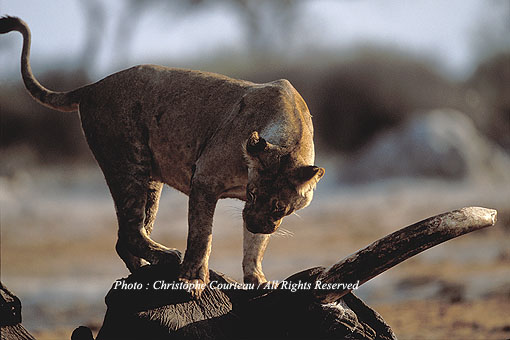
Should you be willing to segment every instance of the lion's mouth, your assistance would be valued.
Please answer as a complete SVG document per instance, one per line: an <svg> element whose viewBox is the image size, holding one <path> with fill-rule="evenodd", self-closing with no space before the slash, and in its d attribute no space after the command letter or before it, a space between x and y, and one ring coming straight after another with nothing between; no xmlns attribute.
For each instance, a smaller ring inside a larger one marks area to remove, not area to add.
<svg viewBox="0 0 510 340"><path fill-rule="evenodd" d="M245 223L245 225L246 229L252 233L257 234L271 234L275 232L277 230L281 223L281 218L280 220L273 222L266 223L262 224L258 223Z"/></svg>

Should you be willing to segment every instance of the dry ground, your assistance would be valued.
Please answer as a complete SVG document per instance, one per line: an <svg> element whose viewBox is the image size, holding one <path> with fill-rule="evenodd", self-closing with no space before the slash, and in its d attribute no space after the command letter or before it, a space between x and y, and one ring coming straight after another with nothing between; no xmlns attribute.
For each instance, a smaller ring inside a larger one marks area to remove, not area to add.
<svg viewBox="0 0 510 340"><path fill-rule="evenodd" d="M312 206L285 220L283 227L293 233L274 237L266 254L264 268L269 279L280 280L298 271L319 265L328 266L369 243L399 228L438 213L468 205L479 205L499 209L499 223L494 227L467 235L438 246L401 264L362 286L356 293L380 313L401 339L502 339L510 337L510 269L509 186L487 184L398 181L353 188L337 186L331 177L320 184ZM98 169L54 168L1 177L1 280L22 299L24 325L39 339L69 339L73 329L80 325L99 326L105 311L104 296L114 280L129 274L115 253L116 222L112 201ZM215 219L213 252L210 266L237 279L241 279L241 203L226 199L218 207ZM153 237L160 242L184 250L186 234L186 197L171 190L165 190Z"/></svg>

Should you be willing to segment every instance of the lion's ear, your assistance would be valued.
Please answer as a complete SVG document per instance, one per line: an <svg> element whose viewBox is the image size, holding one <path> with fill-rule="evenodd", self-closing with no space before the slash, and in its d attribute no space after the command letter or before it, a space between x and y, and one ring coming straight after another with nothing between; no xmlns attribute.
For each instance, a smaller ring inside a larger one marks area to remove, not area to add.
<svg viewBox="0 0 510 340"><path fill-rule="evenodd" d="M268 148L268 144L264 138L260 137L257 131L253 131L247 141L246 146L246 150L249 155L254 156L255 156L266 150Z"/></svg>
<svg viewBox="0 0 510 340"><path fill-rule="evenodd" d="M293 178L296 184L301 185L306 184L310 184L315 185L325 173L325 169L320 167L314 166L303 166L296 169L294 173Z"/></svg>
<svg viewBox="0 0 510 340"><path fill-rule="evenodd" d="M248 139L244 145L244 152L245 158L248 162L249 166L267 169L276 166L279 162L279 158L282 152L281 148L277 145L272 144L261 137L257 131L253 131Z"/></svg>

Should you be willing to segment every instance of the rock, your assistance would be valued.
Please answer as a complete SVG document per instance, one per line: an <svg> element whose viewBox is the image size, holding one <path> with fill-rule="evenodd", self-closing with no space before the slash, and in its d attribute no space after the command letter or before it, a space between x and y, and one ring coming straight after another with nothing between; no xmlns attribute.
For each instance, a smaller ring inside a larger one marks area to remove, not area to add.
<svg viewBox="0 0 510 340"><path fill-rule="evenodd" d="M120 281L129 284L138 284L139 289L115 289L115 283L106 297L107 309L103 325L96 340L119 339L257 339L325 339L396 339L392 330L377 313L352 294L348 294L338 301L328 304L317 303L308 290L291 291L287 289L223 289L207 287L200 299L194 301L186 291L175 289L154 289L154 282L176 283L178 271L168 265L161 264L142 267L127 278ZM294 282L314 282L316 277L323 272L325 268L320 267L307 270L292 276L286 281ZM210 270L210 277L216 284L239 284L222 274Z"/></svg>
<svg viewBox="0 0 510 340"><path fill-rule="evenodd" d="M21 301L0 282L0 328L1 340L35 340L35 338L25 329L21 323L22 319L21 312Z"/></svg>
<svg viewBox="0 0 510 340"><path fill-rule="evenodd" d="M416 115L405 123L380 135L354 158L345 169L340 179L349 182L360 182L399 177L433 177L454 180L461 180L468 179L473 180L510 181L510 158L504 151L478 132L470 118L460 112L450 109L441 109Z"/></svg>
<svg viewBox="0 0 510 340"><path fill-rule="evenodd" d="M92 332L88 327L82 326L80 326L74 330L71 336L71 340L94 340Z"/></svg>

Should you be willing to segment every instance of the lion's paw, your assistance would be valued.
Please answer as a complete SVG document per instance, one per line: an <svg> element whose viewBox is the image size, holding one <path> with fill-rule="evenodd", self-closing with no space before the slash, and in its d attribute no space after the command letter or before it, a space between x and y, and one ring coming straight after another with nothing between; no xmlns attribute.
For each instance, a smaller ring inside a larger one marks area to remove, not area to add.
<svg viewBox="0 0 510 340"><path fill-rule="evenodd" d="M200 298L201 295L205 289L207 285L207 283L202 279L196 278L198 279L190 279L182 277L181 276L178 280L184 283L184 288L187 292L191 294L192 298L196 299Z"/></svg>
<svg viewBox="0 0 510 340"><path fill-rule="evenodd" d="M256 284L254 285L256 286L260 286L267 282L267 280L264 275L265 274L259 273L255 273L251 274L245 274L243 278L243 282L246 283Z"/></svg>
<svg viewBox="0 0 510 340"><path fill-rule="evenodd" d="M152 264L171 264L177 266L179 266L182 261L182 254L179 250L175 249L163 249L155 252L151 254L152 256L151 255L152 258L148 261Z"/></svg>

